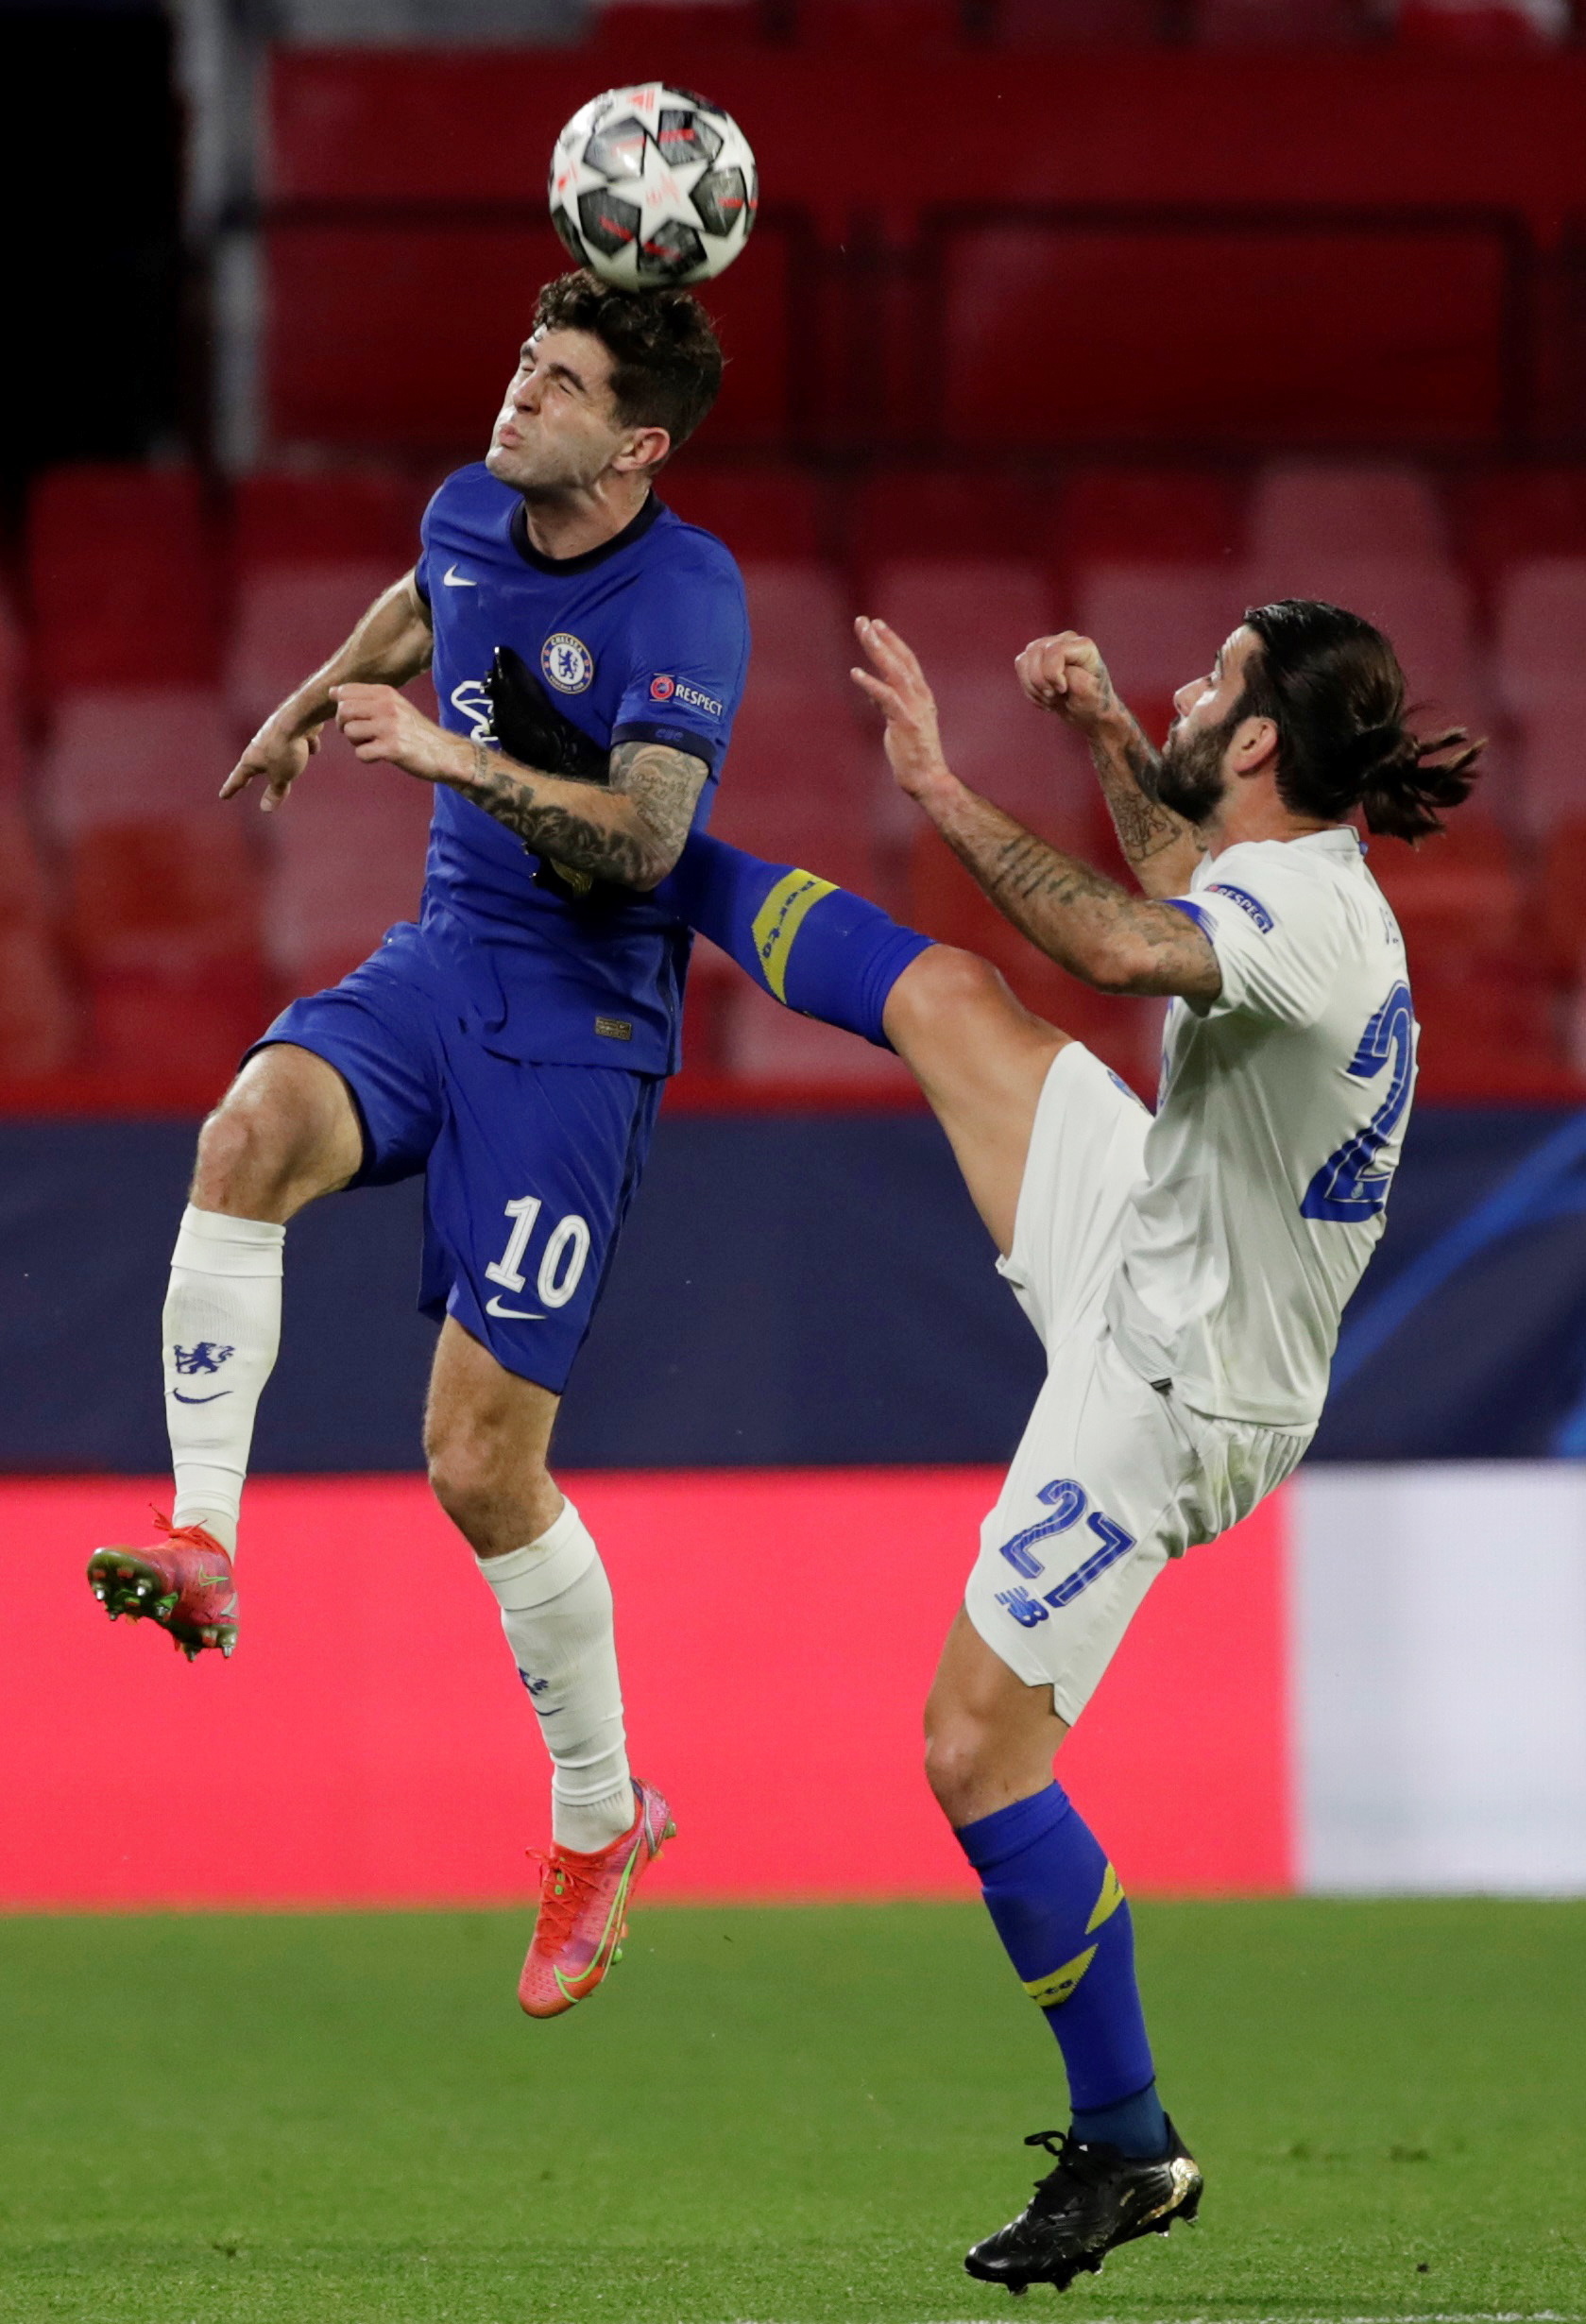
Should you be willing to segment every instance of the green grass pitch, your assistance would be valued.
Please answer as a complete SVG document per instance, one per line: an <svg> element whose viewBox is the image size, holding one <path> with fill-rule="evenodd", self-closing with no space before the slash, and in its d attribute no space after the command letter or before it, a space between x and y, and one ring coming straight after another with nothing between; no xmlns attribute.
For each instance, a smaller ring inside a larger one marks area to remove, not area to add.
<svg viewBox="0 0 1586 2324"><path fill-rule="evenodd" d="M1208 2173L1202 2224L1133 2246L1065 2299L1037 2289L1018 2307L962 2275L962 2249L1019 2207L1033 2174L1019 2134L1064 2121L1058 2057L973 1905L640 1910L622 1966L598 1999L549 2025L520 2020L512 1996L527 1916L488 1912L16 1919L0 1922L0 2317L161 2324L606 2324L945 2323L949 2319L1230 2319L1581 2315L1585 2309L1586 1905L1471 1902L1146 1904L1140 1940L1164 2089Z"/></svg>

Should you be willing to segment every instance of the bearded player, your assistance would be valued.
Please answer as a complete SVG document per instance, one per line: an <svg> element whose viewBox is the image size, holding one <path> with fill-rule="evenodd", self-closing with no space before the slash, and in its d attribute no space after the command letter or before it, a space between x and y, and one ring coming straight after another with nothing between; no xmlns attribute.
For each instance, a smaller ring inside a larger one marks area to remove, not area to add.
<svg viewBox="0 0 1586 2324"><path fill-rule="evenodd" d="M1404 680L1390 643L1365 621L1322 603L1291 600L1249 611L1206 675L1185 687L1160 756L1116 696L1095 644L1069 633L1032 643L1017 662L1025 693L1086 735L1142 898L1055 850L958 780L944 760L930 692L910 649L878 621L858 624L871 668L853 675L884 715L894 773L999 909L1043 951L1103 992L1171 997L1156 1116L1083 1046L1023 1009L988 964L922 938L807 872L764 864L708 838L691 841L666 893L785 1004L894 1047L917 1075L946 1131L1009 1281L1047 1347L1049 1375L993 1512L927 1706L928 1771L1020 1979L1058 2040L1068 2074L1072 2126L1031 2138L1055 2158L1024 2212L968 2253L968 2271L1016 2292L1040 2280L1064 2288L1117 2245L1196 2214L1202 2177L1161 2107L1135 1979L1130 1910L1105 1853L1052 1778L1052 1760L1165 1561L1233 1527L1294 1469L1319 1419L1341 1312L1378 1239L1410 1102L1416 1040L1403 943L1350 821L1415 840L1469 794L1477 749L1456 732L1424 743L1406 727Z"/></svg>
<svg viewBox="0 0 1586 2324"><path fill-rule="evenodd" d="M661 1794L629 1775L608 1584L594 1542L546 1466L554 1416L640 1174L665 1078L675 1070L689 931L654 893L708 812L746 672L748 635L742 579L723 544L679 521L655 495L657 474L711 408L723 361L708 317L684 291L622 292L580 272L545 288L484 462L452 474L429 504L418 564L376 602L344 647L269 718L226 782L224 798L262 783L264 808L281 808L333 715L362 760L436 786L421 914L335 988L295 1002L272 1024L203 1131L164 1305L165 1389L177 1495L162 1543L97 1552L89 1578L110 1613L154 1616L188 1652L233 1649L238 1616L231 1565L255 1410L278 1350L285 1226L306 1204L333 1189L426 1176L422 1309L440 1324L424 1428L435 1494L475 1553L553 1759L553 1837L519 1999L532 2016L555 2015L596 1989L615 1955L632 1887L672 1829ZM433 667L439 726L395 690Z"/></svg>

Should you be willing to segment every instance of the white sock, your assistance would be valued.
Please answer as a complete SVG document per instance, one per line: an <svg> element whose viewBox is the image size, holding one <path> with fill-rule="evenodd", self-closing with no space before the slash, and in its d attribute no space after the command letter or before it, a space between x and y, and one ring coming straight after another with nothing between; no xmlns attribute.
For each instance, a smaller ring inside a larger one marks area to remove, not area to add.
<svg viewBox="0 0 1586 2324"><path fill-rule="evenodd" d="M280 1338L284 1226L196 1209L187 1206L176 1241L162 1322L167 1420L176 1484L173 1523L203 1525L229 1551L234 1550L241 1500L258 1403L276 1359Z"/></svg>
<svg viewBox="0 0 1586 2324"><path fill-rule="evenodd" d="M476 1561L501 1606L503 1626L554 1764L553 1829L557 1844L584 1853L597 1853L632 1827L637 1810L628 1766L615 1645L611 1591L598 1550L570 1500L553 1525L537 1541L503 1555Z"/></svg>

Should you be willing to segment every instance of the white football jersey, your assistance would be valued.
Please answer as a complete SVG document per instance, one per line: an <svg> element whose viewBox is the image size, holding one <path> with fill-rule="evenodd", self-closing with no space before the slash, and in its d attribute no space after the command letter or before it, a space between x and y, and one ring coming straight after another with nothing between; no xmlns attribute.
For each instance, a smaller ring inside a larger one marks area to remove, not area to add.
<svg viewBox="0 0 1586 2324"><path fill-rule="evenodd" d="M1385 1204L1402 1146L1414 1078L1416 1036L1403 940L1353 829L1335 829L1293 840L1239 844L1202 862L1179 908L1194 916L1216 948L1223 980L1219 999L1200 1011L1176 999L1168 1017L1159 1109L1145 1140L1146 1173L1122 1227L1120 1264L1107 1301L1107 1319L1123 1357L1146 1378L1170 1380L1179 1398L1200 1411L1278 1427L1308 1427L1321 1415L1341 1314L1383 1230Z"/></svg>

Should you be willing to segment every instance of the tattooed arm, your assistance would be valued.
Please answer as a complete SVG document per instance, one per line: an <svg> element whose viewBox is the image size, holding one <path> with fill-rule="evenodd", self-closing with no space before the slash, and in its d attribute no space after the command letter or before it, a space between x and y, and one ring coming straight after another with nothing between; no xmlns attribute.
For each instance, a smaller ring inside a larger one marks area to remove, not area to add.
<svg viewBox="0 0 1586 2324"><path fill-rule="evenodd" d="M1157 754L1117 692L1095 643L1071 631L1033 641L1016 659L1020 683L1031 700L1061 716L1084 735L1124 855L1148 896L1167 897L1184 895L1204 846L1195 827L1151 796L1151 779Z"/></svg>
<svg viewBox="0 0 1586 2324"><path fill-rule="evenodd" d="M545 775L436 726L389 687L350 685L336 689L338 721L362 760L392 763L417 778L444 784L477 804L519 836L529 849L554 862L559 868L644 891L655 887L670 872L681 853L708 769L703 760L657 743L639 741L620 744L611 755L610 788Z"/></svg>
<svg viewBox="0 0 1586 2324"><path fill-rule="evenodd" d="M1222 980L1213 946L1192 918L1167 903L1133 896L1089 866L1060 853L960 781L942 759L934 705L918 662L908 647L879 622L861 622L858 633L874 670L854 672L855 678L886 717L886 753L902 788L919 803L994 903L1038 948L1085 983L1114 994L1179 995L1202 1006L1218 997Z"/></svg>

